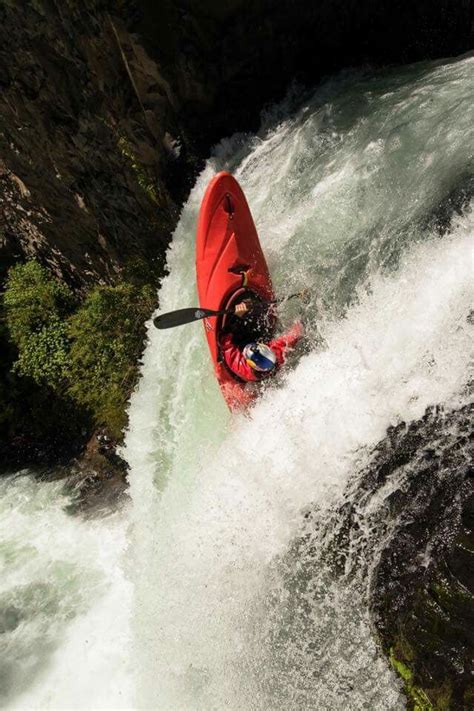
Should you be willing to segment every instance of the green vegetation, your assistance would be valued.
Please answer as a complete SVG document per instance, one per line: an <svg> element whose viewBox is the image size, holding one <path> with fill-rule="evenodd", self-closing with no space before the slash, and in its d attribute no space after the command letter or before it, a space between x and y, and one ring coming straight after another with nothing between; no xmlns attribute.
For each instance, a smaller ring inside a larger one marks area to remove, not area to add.
<svg viewBox="0 0 474 711"><path fill-rule="evenodd" d="M69 393L80 404L91 410L97 423L107 425L114 435L118 437L126 422L125 405L136 378L138 358L141 352L143 341L143 323L153 310L155 298L152 287L139 287L127 283L112 287L96 287L89 295L79 310L70 320L70 331L71 347L69 357Z"/></svg>
<svg viewBox="0 0 474 711"><path fill-rule="evenodd" d="M28 341L31 335L37 335L44 327L49 328L53 322L58 322L65 318L74 308L74 297L68 287L50 275L47 270L34 260L23 264L19 264L11 268L8 273L3 300L6 313L6 323L13 342L21 349Z"/></svg>
<svg viewBox="0 0 474 711"><path fill-rule="evenodd" d="M411 702L411 708L415 711L434 711L434 708L425 692L420 688L413 684L413 679L414 675L411 669L405 664L397 658L394 648L390 648L390 661L393 667L398 674L404 681L405 692L408 698Z"/></svg>
<svg viewBox="0 0 474 711"><path fill-rule="evenodd" d="M19 374L31 377L38 384L43 382L49 384L53 389L57 389L62 383L67 362L68 348L67 327L65 323L57 318L53 318L36 333L31 333L21 346L18 359L15 364L15 369Z"/></svg>
<svg viewBox="0 0 474 711"><path fill-rule="evenodd" d="M55 390L59 388L64 378L64 371L67 364L68 341L66 319L73 309L75 304L74 297L68 287L50 276L48 272L34 260L23 265L17 265L9 270L3 299L6 318L6 325L10 339L18 351L18 357L14 365L15 371L20 375L29 377L38 384L46 384Z"/></svg>
<svg viewBox="0 0 474 711"><path fill-rule="evenodd" d="M118 439L126 423L125 406L136 379L138 360L143 348L145 320L149 317L155 304L155 292L152 287L124 282L114 286L95 286L80 304L69 289L35 260L9 269L0 308L0 339L2 347L0 363L0 434L5 440L24 436L25 431L34 433L33 439L41 442L42 434L58 439L66 426L70 435L104 425ZM60 422L67 412L69 423ZM29 415L33 422L24 422Z"/></svg>
<svg viewBox="0 0 474 711"><path fill-rule="evenodd" d="M118 146L123 156L130 166L135 174L138 182L140 186L152 201L158 204L159 200L156 190L156 181L149 175L145 166L139 161L126 137L123 135L118 138Z"/></svg>

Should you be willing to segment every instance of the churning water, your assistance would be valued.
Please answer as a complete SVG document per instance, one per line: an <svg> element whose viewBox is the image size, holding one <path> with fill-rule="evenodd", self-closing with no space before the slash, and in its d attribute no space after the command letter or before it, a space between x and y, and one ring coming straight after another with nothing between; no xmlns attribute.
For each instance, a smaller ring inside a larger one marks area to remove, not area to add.
<svg viewBox="0 0 474 711"><path fill-rule="evenodd" d="M162 312L195 304L194 237L198 208L207 182L218 169L232 170L246 193L279 295L310 286L313 301L304 307L290 301L280 309L283 324L302 314L308 335L305 351L247 415L229 415L215 381L202 328L198 323L163 333L151 327L139 385L130 403L130 425L123 453L130 464L131 506L103 520L81 521L64 515L59 487L21 478L3 482L7 574L2 580L2 603L12 611L5 618L6 661L0 677L10 707L129 707L168 710L403 709L400 685L378 649L369 620L364 579L333 579L316 541L296 554L294 544L311 525L326 520L342 500L347 483L358 475L390 425L422 416L427 406L440 403L455 407L464 402L471 350L468 315L472 296L474 218L467 203L474 160L474 59L466 58L450 63L425 64L377 75L347 73L325 83L313 94L282 105L267 116L259 136L236 136L220 145L200 177L183 211L168 257L170 272L159 291ZM16 504L15 487L20 489L22 506Z"/></svg>

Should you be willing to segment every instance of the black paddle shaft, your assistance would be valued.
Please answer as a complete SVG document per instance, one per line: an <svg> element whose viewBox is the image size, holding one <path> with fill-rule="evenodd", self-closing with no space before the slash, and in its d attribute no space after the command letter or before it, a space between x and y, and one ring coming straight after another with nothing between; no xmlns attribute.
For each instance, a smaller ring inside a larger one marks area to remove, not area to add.
<svg viewBox="0 0 474 711"><path fill-rule="evenodd" d="M198 307L194 308L190 307L170 312L158 316L154 318L153 322L156 328L161 329L173 328L174 327L202 319L206 317L215 316L233 313L233 310L214 310L199 308Z"/></svg>
<svg viewBox="0 0 474 711"><path fill-rule="evenodd" d="M158 316L153 319L154 326L159 329L166 329L171 328L200 320L204 318L222 315L228 315L235 314L235 309L221 310L213 310L196 307L192 307L169 312ZM279 299L268 302L262 306L266 308L273 304L280 303L287 299ZM289 299L302 296L305 292L299 292L286 297Z"/></svg>

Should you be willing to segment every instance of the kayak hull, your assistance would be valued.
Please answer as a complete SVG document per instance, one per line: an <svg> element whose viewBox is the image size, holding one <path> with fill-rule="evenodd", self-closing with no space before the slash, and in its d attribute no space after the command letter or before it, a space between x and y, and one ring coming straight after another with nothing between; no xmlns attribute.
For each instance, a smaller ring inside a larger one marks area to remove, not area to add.
<svg viewBox="0 0 474 711"><path fill-rule="evenodd" d="M202 201L198 219L196 243L196 268L199 303L202 308L221 310L230 307L244 291L251 291L265 301L273 301L275 297L268 269L246 198L236 179L227 172L220 172L210 181ZM246 408L256 397L255 389L232 374L220 357L219 340L226 317L207 317L203 323L216 375L224 397L231 410Z"/></svg>

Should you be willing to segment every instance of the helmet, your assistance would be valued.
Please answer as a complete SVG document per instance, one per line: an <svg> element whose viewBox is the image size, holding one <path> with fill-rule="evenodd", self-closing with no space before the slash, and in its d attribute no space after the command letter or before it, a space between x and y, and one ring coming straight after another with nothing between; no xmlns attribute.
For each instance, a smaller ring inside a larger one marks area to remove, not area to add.
<svg viewBox="0 0 474 711"><path fill-rule="evenodd" d="M263 343L257 343L253 342L246 345L243 350L243 354L247 362L247 364L255 370L261 372L268 372L274 369L276 365L276 356L274 352L270 347Z"/></svg>

